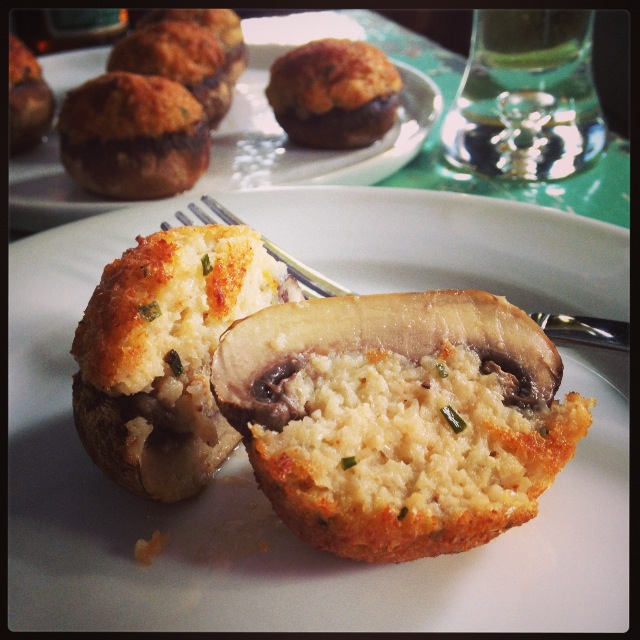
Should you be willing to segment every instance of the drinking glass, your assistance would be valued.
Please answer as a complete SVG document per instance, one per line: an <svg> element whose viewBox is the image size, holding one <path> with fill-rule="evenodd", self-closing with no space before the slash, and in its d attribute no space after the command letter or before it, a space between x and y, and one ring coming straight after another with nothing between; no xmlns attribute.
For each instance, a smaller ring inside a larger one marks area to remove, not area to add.
<svg viewBox="0 0 640 640"><path fill-rule="evenodd" d="M591 58L594 10L475 10L469 59L456 98L443 123L441 139L446 159L456 168L496 177L528 181L561 179L585 168L598 158L606 144L606 128L593 79Z"/></svg>

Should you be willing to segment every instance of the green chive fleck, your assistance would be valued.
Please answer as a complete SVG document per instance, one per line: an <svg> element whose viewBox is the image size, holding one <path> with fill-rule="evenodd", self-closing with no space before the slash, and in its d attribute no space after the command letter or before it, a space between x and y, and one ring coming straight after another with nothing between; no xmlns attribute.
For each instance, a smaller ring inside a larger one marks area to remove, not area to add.
<svg viewBox="0 0 640 640"><path fill-rule="evenodd" d="M347 457L343 457L341 461L343 470L346 470L356 465L357 461L355 456L351 456Z"/></svg>
<svg viewBox="0 0 640 640"><path fill-rule="evenodd" d="M444 416L454 432L457 434L462 432L466 428L467 424L453 408L449 405L448 405L440 409L441 412Z"/></svg>
<svg viewBox="0 0 640 640"><path fill-rule="evenodd" d="M142 305L137 309L141 314L147 321L151 322L157 318L162 315L160 307L156 301L154 301L147 305Z"/></svg>
<svg viewBox="0 0 640 640"><path fill-rule="evenodd" d="M208 275L213 269L212 265L211 264L210 259L208 254L204 254L201 259L202 267L204 276Z"/></svg>
<svg viewBox="0 0 640 640"><path fill-rule="evenodd" d="M449 375L448 374L443 363L436 363L436 368L441 378L445 378Z"/></svg>
<svg viewBox="0 0 640 640"><path fill-rule="evenodd" d="M403 506L400 511L397 517L398 520L400 521L404 519L408 513L409 509L405 506Z"/></svg>
<svg viewBox="0 0 640 640"><path fill-rule="evenodd" d="M165 357L165 361L170 367L175 377L180 376L183 372L183 366L179 354L175 350L171 349Z"/></svg>

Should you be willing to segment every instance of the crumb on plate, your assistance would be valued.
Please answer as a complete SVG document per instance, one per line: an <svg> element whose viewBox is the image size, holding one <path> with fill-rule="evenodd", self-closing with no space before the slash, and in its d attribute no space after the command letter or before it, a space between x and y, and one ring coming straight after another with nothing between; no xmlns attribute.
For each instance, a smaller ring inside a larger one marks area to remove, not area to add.
<svg viewBox="0 0 640 640"><path fill-rule="evenodd" d="M169 535L161 534L159 530L155 530L150 540L140 539L136 541L134 551L135 560L145 565L151 565L156 556L165 548L169 539Z"/></svg>

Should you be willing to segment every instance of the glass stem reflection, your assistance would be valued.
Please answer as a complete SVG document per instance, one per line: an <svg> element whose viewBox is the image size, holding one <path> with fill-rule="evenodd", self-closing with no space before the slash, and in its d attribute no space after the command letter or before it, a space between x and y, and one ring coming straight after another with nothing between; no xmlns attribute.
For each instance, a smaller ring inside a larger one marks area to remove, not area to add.
<svg viewBox="0 0 640 640"><path fill-rule="evenodd" d="M591 72L591 50L593 11L519 10L477 10L474 14L474 24L469 61L456 99L444 122L442 136L445 157L457 168L504 178L531 180L563 178L586 167L598 157L606 144L606 130Z"/></svg>

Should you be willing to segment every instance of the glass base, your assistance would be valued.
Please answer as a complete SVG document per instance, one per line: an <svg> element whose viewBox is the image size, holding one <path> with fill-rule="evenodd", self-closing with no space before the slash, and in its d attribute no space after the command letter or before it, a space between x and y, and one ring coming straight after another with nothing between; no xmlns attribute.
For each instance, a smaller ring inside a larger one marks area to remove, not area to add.
<svg viewBox="0 0 640 640"><path fill-rule="evenodd" d="M551 124L534 133L523 130L506 128L504 124L490 124L470 121L457 109L448 114L443 125L441 139L446 160L456 168L493 177L529 181L562 179L586 168L596 160L606 146L606 126L599 116L588 124Z"/></svg>

